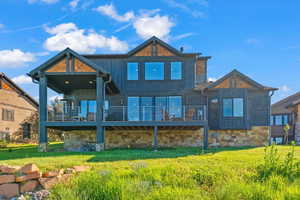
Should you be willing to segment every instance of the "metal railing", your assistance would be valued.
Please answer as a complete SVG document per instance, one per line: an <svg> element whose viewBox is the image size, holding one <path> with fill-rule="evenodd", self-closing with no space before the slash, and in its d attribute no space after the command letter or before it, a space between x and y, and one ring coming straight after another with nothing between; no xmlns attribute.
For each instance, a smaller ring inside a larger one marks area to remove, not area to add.
<svg viewBox="0 0 300 200"><path fill-rule="evenodd" d="M104 118L107 121L187 121L206 120L206 105L184 105L175 107L154 106L138 106L134 107L122 106L112 106L107 110L105 111Z"/></svg>
<svg viewBox="0 0 300 200"><path fill-rule="evenodd" d="M92 108L89 109L91 110L90 112L88 108L83 109L79 106L73 106L67 107L69 106L63 106L65 107L55 108L51 109L53 110L48 111L48 121L96 121L96 107Z"/></svg>
<svg viewBox="0 0 300 200"><path fill-rule="evenodd" d="M103 117L104 121L189 121L206 120L206 114L207 110L205 105L184 105L180 106L171 106L167 107L163 106L129 106L111 106L107 109L102 109L104 110ZM96 121L96 108L88 109L83 109L78 106L73 107L65 107L58 109L54 109L48 112L48 121Z"/></svg>

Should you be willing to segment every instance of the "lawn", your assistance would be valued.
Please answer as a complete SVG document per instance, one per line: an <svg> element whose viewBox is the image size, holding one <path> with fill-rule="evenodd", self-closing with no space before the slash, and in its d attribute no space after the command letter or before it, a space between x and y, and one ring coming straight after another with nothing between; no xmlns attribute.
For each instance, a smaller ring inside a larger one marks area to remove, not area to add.
<svg viewBox="0 0 300 200"><path fill-rule="evenodd" d="M58 185L53 189L51 199L73 200L114 199L183 199L233 199L300 199L300 163L300 147L294 147L294 157L292 152L293 146L283 146L269 147L265 155L265 148L226 148L210 149L207 153L198 148L187 148L161 149L156 152L150 149L135 149L109 150L102 152L85 153L61 152L62 144L51 144L49 153L38 153L35 145L11 146L0 150L0 164L19 165L32 162L37 164L43 170L70 167L76 165L88 165L92 167L91 171L78 175L67 184Z"/></svg>

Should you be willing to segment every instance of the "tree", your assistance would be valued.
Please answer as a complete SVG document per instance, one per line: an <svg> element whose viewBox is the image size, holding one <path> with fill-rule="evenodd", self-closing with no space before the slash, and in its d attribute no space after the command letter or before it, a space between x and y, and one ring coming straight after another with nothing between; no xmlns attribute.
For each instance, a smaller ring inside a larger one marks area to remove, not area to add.
<svg viewBox="0 0 300 200"><path fill-rule="evenodd" d="M289 124L286 124L283 129L284 129L284 135L285 133L284 138L285 145L286 144L288 144L288 136L290 128Z"/></svg>

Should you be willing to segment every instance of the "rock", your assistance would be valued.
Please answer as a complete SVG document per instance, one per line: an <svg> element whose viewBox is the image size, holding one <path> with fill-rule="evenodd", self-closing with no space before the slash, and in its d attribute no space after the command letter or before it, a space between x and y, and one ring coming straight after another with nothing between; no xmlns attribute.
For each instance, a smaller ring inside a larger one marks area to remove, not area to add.
<svg viewBox="0 0 300 200"><path fill-rule="evenodd" d="M16 175L0 175L0 184L10 183L15 182L16 177L14 176Z"/></svg>
<svg viewBox="0 0 300 200"><path fill-rule="evenodd" d="M55 177L51 178L40 178L39 180L40 184L44 187L43 188L47 190L52 188L53 186L59 182L59 178L58 177Z"/></svg>
<svg viewBox="0 0 300 200"><path fill-rule="evenodd" d="M34 172L30 174L25 175L17 177L16 178L16 182L22 182L33 179L37 179L40 178L41 175L40 172L36 171L37 172Z"/></svg>
<svg viewBox="0 0 300 200"><path fill-rule="evenodd" d="M22 193L34 191L38 186L39 184L39 182L35 180L31 180L29 181L28 181L22 184L20 184L20 192Z"/></svg>
<svg viewBox="0 0 300 200"><path fill-rule="evenodd" d="M90 167L86 166L75 166L72 168L76 171L74 172L82 172L86 171L90 169Z"/></svg>
<svg viewBox="0 0 300 200"><path fill-rule="evenodd" d="M53 177L60 176L64 174L64 169L61 169L57 171L51 171L43 173L42 177L47 178Z"/></svg>
<svg viewBox="0 0 300 200"><path fill-rule="evenodd" d="M19 186L18 184L14 184L8 183L10 184L4 184L0 185L0 196L3 196L7 198L11 198L19 195Z"/></svg>
<svg viewBox="0 0 300 200"><path fill-rule="evenodd" d="M16 166L8 166L0 165L0 172L7 174L12 174L18 171L20 167Z"/></svg>
<svg viewBox="0 0 300 200"><path fill-rule="evenodd" d="M72 174L64 174L60 177L60 181L63 182L68 180L74 175Z"/></svg>
<svg viewBox="0 0 300 200"><path fill-rule="evenodd" d="M75 173L75 169L71 168L67 168L64 172L66 174L71 174Z"/></svg>
<svg viewBox="0 0 300 200"><path fill-rule="evenodd" d="M26 165L25 165L18 170L18 172L22 173L23 174L32 174L34 172L39 172L39 168L34 164L28 164Z"/></svg>

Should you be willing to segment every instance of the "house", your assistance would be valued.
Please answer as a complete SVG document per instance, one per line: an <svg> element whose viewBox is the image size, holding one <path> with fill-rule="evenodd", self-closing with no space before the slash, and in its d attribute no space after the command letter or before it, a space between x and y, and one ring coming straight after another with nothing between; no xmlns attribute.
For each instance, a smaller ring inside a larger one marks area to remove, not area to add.
<svg viewBox="0 0 300 200"><path fill-rule="evenodd" d="M288 132L288 141L294 141L298 144L300 144L300 92L298 92L281 100L277 102L272 105L271 126L271 141L276 143L277 144L282 144L286 142L285 137L286 133L284 131L284 126L288 123L290 128Z"/></svg>
<svg viewBox="0 0 300 200"><path fill-rule="evenodd" d="M11 140L14 134L21 128L23 135L23 139L30 138L31 128L31 122L27 123L25 120L34 114L38 112L38 103L31 97L19 87L10 79L3 73L0 73L0 140Z"/></svg>
<svg viewBox="0 0 300 200"><path fill-rule="evenodd" d="M39 84L40 122L40 151L47 151L47 128L65 130L65 148L69 150L94 150L99 151L110 148L147 147L202 146L206 148L210 146L260 146L269 141L270 98L275 88L263 86L238 71L234 70L213 83L207 82L207 63L210 58L199 53L185 53L182 49L178 50L156 37L152 37L126 54L103 54L81 55L68 48L33 70L28 74ZM51 113L47 114L47 87L63 95L62 106Z"/></svg>

